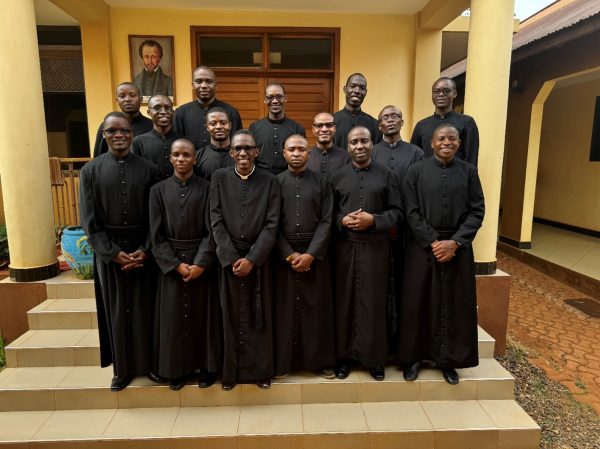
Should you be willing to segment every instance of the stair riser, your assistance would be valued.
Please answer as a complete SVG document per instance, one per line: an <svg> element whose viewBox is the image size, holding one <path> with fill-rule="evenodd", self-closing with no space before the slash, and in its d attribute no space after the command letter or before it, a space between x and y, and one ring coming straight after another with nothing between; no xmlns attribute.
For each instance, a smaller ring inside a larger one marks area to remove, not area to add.
<svg viewBox="0 0 600 449"><path fill-rule="evenodd" d="M21 347L17 348L6 347L6 358L8 367L38 367L43 366L47 367L58 366L97 366L100 364L99 347L82 347L35 348Z"/></svg>
<svg viewBox="0 0 600 449"><path fill-rule="evenodd" d="M95 296L93 281L81 281L83 282L78 282L54 284L48 283L46 285L47 299L55 299L60 298L67 299L90 298L94 298Z"/></svg>
<svg viewBox="0 0 600 449"><path fill-rule="evenodd" d="M97 316L95 312L68 312L64 311L58 312L30 312L28 314L29 330L48 330L71 329L88 329L97 328Z"/></svg>

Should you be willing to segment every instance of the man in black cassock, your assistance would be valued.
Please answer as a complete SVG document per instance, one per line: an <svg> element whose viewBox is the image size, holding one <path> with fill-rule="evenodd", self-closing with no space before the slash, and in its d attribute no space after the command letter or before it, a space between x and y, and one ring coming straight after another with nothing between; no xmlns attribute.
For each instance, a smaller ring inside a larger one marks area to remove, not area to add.
<svg viewBox="0 0 600 449"><path fill-rule="evenodd" d="M132 152L137 155L154 163L159 169L161 179L166 179L172 176L173 172L173 166L170 159L170 152L172 143L176 140L182 137L175 132L172 127L173 105L169 97L164 95L155 95L148 100L148 113L153 123L153 130L135 137L132 146Z"/></svg>
<svg viewBox="0 0 600 449"><path fill-rule="evenodd" d="M204 66L200 66L194 70L192 77L192 86L196 96L196 100L184 104L177 109L174 116L174 128L176 132L187 137L195 143L197 149L203 148L210 143L211 139L205 125L206 121L206 115L209 110L216 107L221 107L227 111L231 124L231 134L242 128L242 121L239 112L235 107L216 98L217 84L215 73L208 67Z"/></svg>
<svg viewBox="0 0 600 449"><path fill-rule="evenodd" d="M335 297L338 361L335 370L336 377L342 379L348 376L352 359L369 369L372 376L377 380L384 380L384 370L387 354L387 312L393 300L389 266L390 256L390 240L389 231L396 226L401 219L401 199L396 177L388 168L371 160L372 143L369 131L366 127L354 127L348 135L348 150L353 161L332 176L331 181L334 193L334 207L337 232L336 238Z"/></svg>
<svg viewBox="0 0 600 449"><path fill-rule="evenodd" d="M80 175L80 209L81 221L95 254L95 285L102 368L113 363L114 377L111 384L111 391L119 391L126 387L135 375L149 375L152 365L152 329L155 292L153 286L154 271L149 267L148 254L150 247L148 231L148 201L150 188L158 178L158 170L154 164L131 153L132 132L128 118L124 113L112 112L105 117L102 133L108 144L109 151L87 163L82 169Z"/></svg>
<svg viewBox="0 0 600 449"><path fill-rule="evenodd" d="M345 104L344 108L334 114L334 119L337 129L334 140L336 146L347 149L347 137L350 130L357 126L362 126L367 128L371 134L373 143L378 143L381 137L379 133L377 120L362 110L361 106L367 94L367 82L365 77L360 73L354 73L349 76L343 89L345 96Z"/></svg>
<svg viewBox="0 0 600 449"><path fill-rule="evenodd" d="M268 108L268 116L252 123L249 128L250 132L255 136L256 142L260 152L256 163L258 167L266 170L275 175L279 174L287 169L287 163L283 155L283 149L284 143L289 136L295 134L306 135L303 126L287 117L285 113L285 105L287 98L283 85L272 83L266 87L265 92L264 101Z"/></svg>
<svg viewBox="0 0 600 449"><path fill-rule="evenodd" d="M121 110L127 117L130 122L130 128L132 129L134 137L143 134L152 130L153 126L152 120L142 115L140 112L141 103L142 99L138 87L130 82L125 82L116 87L116 100L118 105ZM93 152L93 158L108 152L108 146L106 141L103 136L103 123L98 127Z"/></svg>
<svg viewBox="0 0 600 449"><path fill-rule="evenodd" d="M333 206L333 194L326 178L307 169L309 150L306 138L297 134L289 137L284 144L284 156L288 163L288 169L276 176L281 188L281 213L277 249L276 289L278 296L274 306L275 377L284 377L291 369L316 370L324 377L332 378L335 359L335 338L331 278L327 255L332 222Z"/></svg>
<svg viewBox="0 0 600 449"><path fill-rule="evenodd" d="M435 107L435 111L433 115L419 121L414 128L411 139L411 143L420 147L424 151L425 157L429 157L433 154L430 143L435 129L443 123L448 123L454 126L459 132L461 144L457 152L456 157L477 166L479 143L479 134L477 126L474 120L471 116L461 114L452 110L453 105L453 101L457 94L455 82L451 78L441 77L432 85L432 101Z"/></svg>
<svg viewBox="0 0 600 449"><path fill-rule="evenodd" d="M443 124L434 131L432 144L434 156L418 162L409 168L402 188L406 220L412 235L408 245L403 290L400 318L398 359L403 366L405 379L411 381L417 378L421 361L428 360L441 369L445 380L452 385L460 381L455 369L476 366L478 362L478 350L475 270L471 244L484 218L484 198L476 167L456 157L460 142L458 130L452 124Z"/></svg>
<svg viewBox="0 0 600 449"><path fill-rule="evenodd" d="M197 167L197 173L204 178L210 181L213 172L220 168L233 166L234 162L230 155L230 137L231 123L226 110L219 107L214 107L206 115L206 127L211 139L211 143L198 151L196 163Z"/></svg>
<svg viewBox="0 0 600 449"><path fill-rule="evenodd" d="M210 381L201 379L205 383L213 384L220 366L221 339L218 294L216 287L216 277L212 273L216 260L214 244L211 237L210 226L209 199L210 183L194 174L195 150L194 143L185 138L174 141L171 150L170 159L174 168L174 175L151 188L149 205L152 252L160 270L158 281L155 315L155 373L161 377L170 380L170 389L181 390L190 374L202 368L204 377L210 377Z"/></svg>
<svg viewBox="0 0 600 449"><path fill-rule="evenodd" d="M334 137L336 133L336 127L333 115L327 112L323 112L316 115L313 120L312 131L317 143L310 150L307 168L311 171L316 172L329 179L335 172L350 162L350 157L346 149L334 145Z"/></svg>
<svg viewBox="0 0 600 449"><path fill-rule="evenodd" d="M258 156L258 150L253 136L248 130L241 130L232 137L231 155L235 162L234 166L217 170L212 175L210 196L211 210L211 222L219 263L219 285L224 333L224 356L222 386L223 390L232 390L239 381L254 381L261 388L270 388L273 371L272 311L273 295L271 252L276 242L280 211L280 187L273 175L256 167L255 160Z"/></svg>

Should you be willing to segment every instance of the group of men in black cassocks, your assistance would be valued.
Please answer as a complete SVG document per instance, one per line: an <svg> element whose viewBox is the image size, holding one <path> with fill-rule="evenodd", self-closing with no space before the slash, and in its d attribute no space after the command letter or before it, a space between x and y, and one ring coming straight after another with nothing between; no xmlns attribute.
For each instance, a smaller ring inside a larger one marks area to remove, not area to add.
<svg viewBox="0 0 600 449"><path fill-rule="evenodd" d="M376 380L384 380L386 362L394 360L402 367L406 381L415 380L424 361L439 368L447 382L455 385L459 380L456 369L478 365L476 298L472 242L484 217L484 199L477 171L478 132L473 118L451 110L457 87L451 79L441 78L432 85L435 114L417 123L410 143L401 140L402 112L395 106L385 106L376 120L360 109L367 92L366 78L355 72L344 85L346 107L334 114L323 112L314 117L312 129L316 144L310 149L302 126L285 115L287 96L284 86L274 83L264 89L268 116L242 129L240 114L234 107L216 98L217 80L211 68L199 66L192 75L196 99L175 110L168 96L154 95L148 102L149 119L140 114L141 96L133 83L122 83L115 92L121 112L110 112L99 127L93 159L82 168L80 182L80 218L95 254L95 284L102 366L113 365L112 391L124 389L135 376L146 375L156 382L169 382L172 389L181 389L192 376L197 376L199 387L210 387L220 374L224 391L233 389L238 382L252 382L269 389L272 378L283 378L294 370L312 370L326 378L346 379L355 364L363 365Z"/></svg>

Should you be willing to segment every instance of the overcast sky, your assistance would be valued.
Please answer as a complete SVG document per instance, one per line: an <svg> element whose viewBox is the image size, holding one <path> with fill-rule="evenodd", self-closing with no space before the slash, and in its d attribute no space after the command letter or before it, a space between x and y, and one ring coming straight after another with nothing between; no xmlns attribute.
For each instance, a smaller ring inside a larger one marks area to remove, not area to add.
<svg viewBox="0 0 600 449"><path fill-rule="evenodd" d="M523 20L527 18L548 5L554 2L556 0L515 0L515 14L518 19Z"/></svg>

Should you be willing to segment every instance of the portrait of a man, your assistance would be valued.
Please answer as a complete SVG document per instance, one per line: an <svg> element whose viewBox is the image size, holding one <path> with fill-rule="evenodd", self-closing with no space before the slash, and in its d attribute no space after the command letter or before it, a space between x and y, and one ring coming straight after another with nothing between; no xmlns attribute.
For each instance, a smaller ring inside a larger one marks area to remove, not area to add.
<svg viewBox="0 0 600 449"><path fill-rule="evenodd" d="M167 95L173 99L174 95L173 76L173 69L174 65L173 56L173 36L130 36L130 52L133 83L139 88L144 101L147 101L149 97L159 94Z"/></svg>

